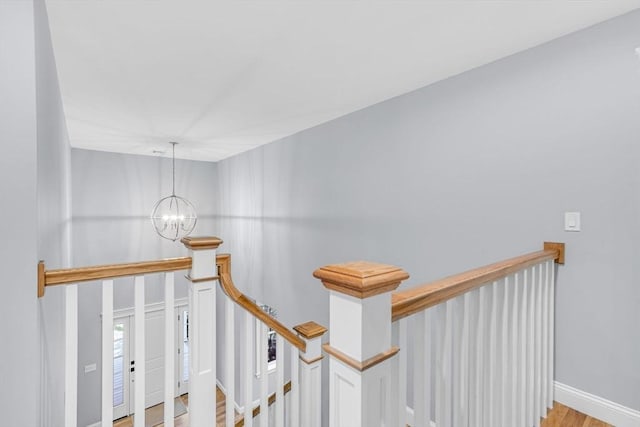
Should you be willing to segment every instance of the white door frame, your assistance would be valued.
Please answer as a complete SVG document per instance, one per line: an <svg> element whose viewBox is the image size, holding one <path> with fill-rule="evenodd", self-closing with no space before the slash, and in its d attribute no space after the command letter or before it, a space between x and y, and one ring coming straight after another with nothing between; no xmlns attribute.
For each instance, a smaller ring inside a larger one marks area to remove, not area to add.
<svg viewBox="0 0 640 427"><path fill-rule="evenodd" d="M133 393L130 392L133 378L131 374L131 362L133 354L134 310L133 308L114 310L114 325L124 323L124 359L123 363L124 373L124 400L123 404L113 408L114 420L130 415L134 412ZM174 318L176 322L175 334L174 339L177 357L175 359L176 370L175 397L188 392L188 382L182 381L182 369L183 364L182 345L182 316L178 317L184 311L188 311L188 300L185 298L175 300ZM155 312L164 310L164 303L159 303L149 304L145 306L145 315Z"/></svg>

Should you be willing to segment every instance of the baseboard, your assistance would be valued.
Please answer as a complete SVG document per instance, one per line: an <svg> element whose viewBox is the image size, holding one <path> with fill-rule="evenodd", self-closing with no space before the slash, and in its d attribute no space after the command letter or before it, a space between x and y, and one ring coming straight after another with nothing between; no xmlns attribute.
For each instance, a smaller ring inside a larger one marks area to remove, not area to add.
<svg viewBox="0 0 640 427"><path fill-rule="evenodd" d="M414 410L411 408L407 406L406 410L407 414L407 418L406 420L408 425L413 426L414 424ZM436 425L434 421L431 421L430 423L431 427L436 427Z"/></svg>
<svg viewBox="0 0 640 427"><path fill-rule="evenodd" d="M564 405L595 418L599 419L616 427L636 427L640 426L640 411L625 407L616 403L571 387L556 381L554 385L554 400Z"/></svg>
<svg viewBox="0 0 640 427"><path fill-rule="evenodd" d="M234 399L234 405L235 409L239 414L243 414L244 412L244 406L239 406L237 402ZM226 397L226 389L222 384L219 379L216 379L216 383L217 387L225 394Z"/></svg>
<svg viewBox="0 0 640 427"><path fill-rule="evenodd" d="M554 400L564 405L595 418L617 427L640 427L640 412L623 406L616 403L560 383L556 381L554 389ZM412 408L407 407L407 423L414 426L414 412ZM435 427L435 424L432 420L431 427Z"/></svg>
<svg viewBox="0 0 640 427"><path fill-rule="evenodd" d="M102 425L102 423L100 422L96 422L98 423L94 423L87 426L88 427L101 427Z"/></svg>

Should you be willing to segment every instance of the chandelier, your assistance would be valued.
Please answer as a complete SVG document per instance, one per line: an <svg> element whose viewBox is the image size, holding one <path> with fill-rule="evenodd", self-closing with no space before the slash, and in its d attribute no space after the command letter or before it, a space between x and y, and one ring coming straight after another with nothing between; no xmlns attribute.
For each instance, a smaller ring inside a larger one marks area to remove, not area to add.
<svg viewBox="0 0 640 427"><path fill-rule="evenodd" d="M156 232L162 237L169 240L175 241L189 235L193 230L197 221L197 217L193 204L186 199L175 194L175 147L178 142L170 142L172 145L172 194L159 200L154 207L150 217L153 226Z"/></svg>

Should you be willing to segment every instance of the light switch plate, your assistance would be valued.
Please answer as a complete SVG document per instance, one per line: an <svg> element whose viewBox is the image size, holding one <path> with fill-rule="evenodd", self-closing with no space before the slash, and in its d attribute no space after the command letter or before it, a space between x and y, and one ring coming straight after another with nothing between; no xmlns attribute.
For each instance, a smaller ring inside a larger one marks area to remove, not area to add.
<svg viewBox="0 0 640 427"><path fill-rule="evenodd" d="M581 230L581 216L580 212L565 212L565 231L577 232Z"/></svg>
<svg viewBox="0 0 640 427"><path fill-rule="evenodd" d="M92 363L94 364L85 365L84 368L84 370L85 374L91 372L95 371L96 369L96 363Z"/></svg>

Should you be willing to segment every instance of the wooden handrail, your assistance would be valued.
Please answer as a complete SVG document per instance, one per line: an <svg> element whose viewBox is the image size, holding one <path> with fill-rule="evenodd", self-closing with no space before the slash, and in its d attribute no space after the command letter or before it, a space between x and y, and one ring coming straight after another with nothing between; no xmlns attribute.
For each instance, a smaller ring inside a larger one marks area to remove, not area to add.
<svg viewBox="0 0 640 427"><path fill-rule="evenodd" d="M535 265L547 260L554 260L558 263L564 264L564 243L545 242L544 250L520 256L478 268L406 290L392 293L392 321L398 320L449 300L486 284L505 277L529 266Z"/></svg>
<svg viewBox="0 0 640 427"><path fill-rule="evenodd" d="M292 345L298 348L301 352L306 352L306 343L288 328L277 320L267 314L253 301L240 292L234 285L229 272L224 272L221 268L220 275L220 282L222 290L230 299L243 308L251 313L255 317L274 331L281 336Z"/></svg>
<svg viewBox="0 0 640 427"><path fill-rule="evenodd" d="M192 265L192 257L178 257L165 259L132 263L112 264L77 268L46 270L44 261L38 262L38 297L44 296L44 290L46 286L52 286L61 285L121 277L182 270L190 269ZM230 254L219 254L215 257L218 268L225 268L229 270Z"/></svg>
<svg viewBox="0 0 640 427"><path fill-rule="evenodd" d="M183 257L134 263L114 264L68 269L46 270L42 260L38 265L38 296L44 295L44 287L129 276L189 269L192 265L192 257ZM219 254L216 258L221 288L231 299L280 335L290 343L302 351L306 352L306 343L288 328L267 314L250 299L240 292L233 283L230 273L230 254Z"/></svg>
<svg viewBox="0 0 640 427"><path fill-rule="evenodd" d="M168 259L131 263L102 265L96 266L77 268L50 270L44 270L42 277L44 281L44 286L51 286L114 278L121 277L189 269L192 265L192 261L191 257L181 257ZM40 260L39 269L44 267L44 262Z"/></svg>
<svg viewBox="0 0 640 427"><path fill-rule="evenodd" d="M231 277L230 254L222 254L217 256L216 262L218 267L219 281L222 290L231 300L246 310L280 335L292 345L296 347L303 352L306 352L306 342L284 325L274 318L265 313L254 301L243 294L235 286Z"/></svg>

